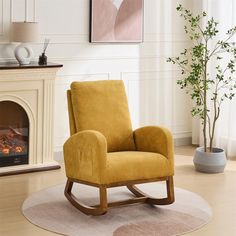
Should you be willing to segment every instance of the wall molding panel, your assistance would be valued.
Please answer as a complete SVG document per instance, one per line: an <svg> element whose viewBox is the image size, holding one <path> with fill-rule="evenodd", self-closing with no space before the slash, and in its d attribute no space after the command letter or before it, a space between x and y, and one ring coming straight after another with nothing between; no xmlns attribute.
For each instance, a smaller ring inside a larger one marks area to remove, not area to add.
<svg viewBox="0 0 236 236"><path fill-rule="evenodd" d="M145 125L165 125L173 132L176 143L183 143L191 139L192 122L190 112L191 102L187 95L175 83L181 77L179 69L166 62L167 57L178 55L183 49L190 46L190 42L184 33L183 24L175 9L177 4L181 3L191 9L195 0L151 0L145 1L144 18L144 42L140 44L89 44L89 0L28 0L27 9L27 16L29 21L36 21L40 23L41 34L39 42L31 44L35 54L35 62L42 52L44 39L49 38L50 42L47 52L49 62L63 63L63 68L59 70L55 85L55 93L54 150L61 153L63 144L69 135L69 127L67 110L66 91L70 86L71 82L76 81L120 79L124 81L127 93L133 126L135 128ZM25 16L25 0L0 0L0 63L7 62L12 63L16 62L13 53L16 44L9 43L9 30L11 21L23 21Z"/></svg>
<svg viewBox="0 0 236 236"><path fill-rule="evenodd" d="M0 42L4 42L9 41L9 34L10 16L10 6L11 2L8 0L0 0Z"/></svg>
<svg viewBox="0 0 236 236"><path fill-rule="evenodd" d="M4 1L2 0L0 0L0 36L3 36L4 32Z"/></svg>

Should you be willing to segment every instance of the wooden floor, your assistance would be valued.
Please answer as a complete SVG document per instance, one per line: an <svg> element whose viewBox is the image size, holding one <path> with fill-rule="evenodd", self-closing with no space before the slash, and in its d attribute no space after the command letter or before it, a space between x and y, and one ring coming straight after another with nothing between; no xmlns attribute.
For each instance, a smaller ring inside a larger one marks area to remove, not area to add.
<svg viewBox="0 0 236 236"><path fill-rule="evenodd" d="M231 236L236 235L236 161L228 161L227 167L225 173L221 174L205 174L196 172L193 167L192 161L193 147L178 147L176 150L176 159L175 164L176 168L175 175L175 186L183 188L192 191L200 195L205 199L206 199L213 209L213 217L210 223L198 230L186 235L193 236ZM44 188L63 183L66 181L63 167L61 170L57 170L12 176L4 177L0 177L0 236L45 236L56 235L35 226L28 222L21 213L21 206L25 198L31 194Z"/></svg>

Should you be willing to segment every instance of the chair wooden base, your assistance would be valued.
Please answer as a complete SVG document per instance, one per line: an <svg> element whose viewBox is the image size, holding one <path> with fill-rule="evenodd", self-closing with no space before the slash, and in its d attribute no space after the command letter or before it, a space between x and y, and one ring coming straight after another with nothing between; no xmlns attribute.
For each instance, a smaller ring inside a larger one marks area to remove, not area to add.
<svg viewBox="0 0 236 236"><path fill-rule="evenodd" d="M146 203L154 205L165 205L170 204L174 202L174 192L173 175L168 177L155 179L143 181L128 181L123 183L119 183L110 185L99 185L88 183L83 182L85 181L80 181L73 179L68 178L65 189L64 194L71 204L82 212L88 215L101 215L106 213L109 207L115 207L129 204L142 203ZM77 198L73 195L72 191L73 183L75 182L95 186L99 188L100 201L100 205L91 206L87 206L79 202ZM137 188L134 184L137 184L147 182L162 181L165 180L166 182L167 193L167 197L160 199L149 196ZM107 188L111 187L122 186L126 186L136 197L129 199L121 201L114 202L108 203L107 200Z"/></svg>

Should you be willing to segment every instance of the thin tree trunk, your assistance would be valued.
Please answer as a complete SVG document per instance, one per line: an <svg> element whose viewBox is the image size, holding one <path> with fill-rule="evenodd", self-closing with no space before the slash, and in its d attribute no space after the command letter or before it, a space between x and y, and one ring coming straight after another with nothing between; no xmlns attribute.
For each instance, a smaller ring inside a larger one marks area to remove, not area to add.
<svg viewBox="0 0 236 236"><path fill-rule="evenodd" d="M213 142L215 130L216 122L219 117L220 111L219 106L217 109L216 104L214 104L215 106L214 110L215 109L214 119L213 121L212 132L210 142L210 150L212 153L213 149Z"/></svg>
<svg viewBox="0 0 236 236"><path fill-rule="evenodd" d="M204 104L203 111L203 128L204 144L204 150L206 153L207 149L207 81L206 83L207 77L207 57L206 59L207 53L207 43L206 45L205 53L205 57L204 68L205 66L204 75L204 96L203 100Z"/></svg>
<svg viewBox="0 0 236 236"><path fill-rule="evenodd" d="M205 52L204 59L204 73L203 77L204 81L204 87L203 104L203 130L204 146L204 152L208 151L207 150L207 64L208 60L207 57L208 51L207 53L208 48L207 46L208 40L206 40Z"/></svg>
<svg viewBox="0 0 236 236"><path fill-rule="evenodd" d="M206 137L207 129L206 131L207 127L206 128L207 124L207 119L206 112L207 114L206 101L206 83L204 80L204 114L203 123L204 121L203 125L203 129L204 143L204 150L206 153L207 149L207 135Z"/></svg>
<svg viewBox="0 0 236 236"><path fill-rule="evenodd" d="M212 132L211 121L209 115L210 114L207 114L208 124L208 136L211 144L212 135L211 137Z"/></svg>

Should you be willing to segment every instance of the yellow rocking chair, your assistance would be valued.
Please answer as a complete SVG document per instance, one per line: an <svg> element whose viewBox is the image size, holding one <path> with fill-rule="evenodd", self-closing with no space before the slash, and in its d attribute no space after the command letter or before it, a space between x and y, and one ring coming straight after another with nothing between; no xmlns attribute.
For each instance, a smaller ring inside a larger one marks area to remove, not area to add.
<svg viewBox="0 0 236 236"><path fill-rule="evenodd" d="M71 85L71 90L68 91L68 104L71 136L64 145L64 155L66 174L68 179L65 189L65 196L73 205L85 214L94 215L98 215L105 214L110 207L141 202L144 203L162 205L174 203L174 192L173 177L174 173L173 142L171 133L165 128L156 126L148 126L132 131L131 123L123 81L119 80L109 81L73 82ZM72 188L74 183L85 184L99 188L100 196L100 204L96 206L84 206L72 193ZM151 182L166 181L167 193L166 198L159 199L148 196L136 187L135 184ZM123 201L107 203L107 188L116 187L118 186L126 186L136 197Z"/></svg>

